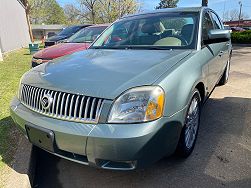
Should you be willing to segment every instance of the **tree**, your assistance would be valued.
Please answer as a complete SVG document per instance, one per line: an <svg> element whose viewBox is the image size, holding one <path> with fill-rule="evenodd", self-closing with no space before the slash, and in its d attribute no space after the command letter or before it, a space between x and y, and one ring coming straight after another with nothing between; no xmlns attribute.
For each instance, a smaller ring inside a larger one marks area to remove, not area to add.
<svg viewBox="0 0 251 188"><path fill-rule="evenodd" d="M33 42L34 41L33 37L32 30L30 22L30 5L28 1L29 0L22 0L22 2L25 8L26 18L28 26L29 33L30 37L30 40Z"/></svg>
<svg viewBox="0 0 251 188"><path fill-rule="evenodd" d="M87 15L85 16L90 15L90 19L94 25L95 21L95 19L96 11L98 0L78 0L82 9L87 9L88 12L89 10L89 14L84 14Z"/></svg>
<svg viewBox="0 0 251 188"><path fill-rule="evenodd" d="M239 20L239 11L236 9L232 9L232 10L224 12L223 16L223 20L226 21L232 20L233 21ZM246 12L242 12L240 17L241 19L245 19L249 18L249 16Z"/></svg>
<svg viewBox="0 0 251 188"><path fill-rule="evenodd" d="M239 16L239 13L237 9L232 9L234 10L231 10L229 14L230 20L238 20Z"/></svg>
<svg viewBox="0 0 251 188"><path fill-rule="evenodd" d="M41 23L48 24L65 24L66 22L66 18L63 10L57 2L56 0L27 0L29 5L29 13L31 21L31 23L36 24L43 24Z"/></svg>
<svg viewBox="0 0 251 188"><path fill-rule="evenodd" d="M128 14L132 14L138 11L139 11L139 7L140 7L136 0L78 0L76 5L71 4L69 5L64 7L65 15L66 13L67 18L72 18L70 22L73 20L84 23L88 22L89 23L110 23L123 16Z"/></svg>
<svg viewBox="0 0 251 188"><path fill-rule="evenodd" d="M81 12L77 7L72 4L66 4L64 7L64 11L68 24L79 24L80 22L81 16Z"/></svg>
<svg viewBox="0 0 251 188"><path fill-rule="evenodd" d="M177 7L177 4L179 0L160 0L160 2L158 6L157 5L156 9L171 8Z"/></svg>
<svg viewBox="0 0 251 188"><path fill-rule="evenodd" d="M139 4L134 0L99 0L99 10L97 15L98 17L98 21L104 23L109 23L113 22L119 18L123 17L125 15L132 14L138 11L139 9Z"/></svg>

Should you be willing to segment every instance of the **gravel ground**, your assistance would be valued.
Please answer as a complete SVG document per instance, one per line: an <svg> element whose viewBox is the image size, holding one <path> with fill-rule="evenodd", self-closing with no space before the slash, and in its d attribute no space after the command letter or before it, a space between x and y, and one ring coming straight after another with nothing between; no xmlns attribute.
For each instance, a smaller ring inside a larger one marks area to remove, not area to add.
<svg viewBox="0 0 251 188"><path fill-rule="evenodd" d="M36 176L34 186L39 187L112 187L197 187L234 187L251 188L251 48L235 47L233 54L229 83L222 87L217 87L205 105L203 110L201 124L197 144L193 153L188 159L182 160L171 157L160 161L146 169L126 172L101 170L77 164L51 155L44 152L41 152L37 160Z"/></svg>

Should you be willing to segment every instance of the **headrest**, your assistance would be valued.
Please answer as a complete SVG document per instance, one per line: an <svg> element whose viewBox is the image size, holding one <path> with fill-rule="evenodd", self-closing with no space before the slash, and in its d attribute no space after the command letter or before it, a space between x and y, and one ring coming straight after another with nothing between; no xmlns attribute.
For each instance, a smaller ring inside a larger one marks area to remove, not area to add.
<svg viewBox="0 0 251 188"><path fill-rule="evenodd" d="M151 34L163 32L165 29L162 23L158 22L156 23L152 23L148 22L146 23L142 26L141 31L144 33Z"/></svg>

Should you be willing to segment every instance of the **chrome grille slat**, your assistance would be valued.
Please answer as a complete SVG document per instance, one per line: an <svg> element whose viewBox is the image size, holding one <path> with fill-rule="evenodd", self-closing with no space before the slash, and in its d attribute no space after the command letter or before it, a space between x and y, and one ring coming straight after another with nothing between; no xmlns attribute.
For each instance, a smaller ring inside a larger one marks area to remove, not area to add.
<svg viewBox="0 0 251 188"><path fill-rule="evenodd" d="M58 91L30 86L31 85L21 84L19 94L19 98L22 104L28 108L38 113L51 117L58 119L86 123L98 123L99 118L102 106L104 100L100 98L91 97L78 94L74 94ZM50 107L46 111L41 104L41 100L45 94L49 94L53 99Z"/></svg>
<svg viewBox="0 0 251 188"><path fill-rule="evenodd" d="M87 114L89 106L90 97L88 97L87 100L84 113L84 120L88 119L87 118Z"/></svg>
<svg viewBox="0 0 251 188"><path fill-rule="evenodd" d="M91 120L93 116L94 106L96 99L95 97L92 102L90 114L90 115Z"/></svg>
<svg viewBox="0 0 251 188"><path fill-rule="evenodd" d="M53 98L53 102L52 105L48 110L48 112L51 116L52 114L52 109L55 98L53 94L54 94L54 91L50 91L52 92L50 93Z"/></svg>
<svg viewBox="0 0 251 188"><path fill-rule="evenodd" d="M77 114L77 110L79 102L79 97L81 96L78 95L76 100L74 112L74 116L73 119L76 119Z"/></svg>
<svg viewBox="0 0 251 188"><path fill-rule="evenodd" d="M63 106L66 93L64 93L61 101L60 113L60 117L64 116L62 115L63 113Z"/></svg>
<svg viewBox="0 0 251 188"><path fill-rule="evenodd" d="M35 105L36 105L35 101L37 96L37 92L38 88L35 88L34 92L33 103L33 111L35 109Z"/></svg>
<svg viewBox="0 0 251 188"><path fill-rule="evenodd" d="M70 105L69 118L73 116L71 116L72 112L73 104L74 99L74 95L72 95Z"/></svg>
<svg viewBox="0 0 251 188"><path fill-rule="evenodd" d="M40 89L39 87L38 92L36 99L36 105L35 109L39 109L40 98L40 94L41 88Z"/></svg>
<svg viewBox="0 0 251 188"><path fill-rule="evenodd" d="M34 105L33 100L34 102L34 93L36 88L32 88L31 101L31 105L32 109Z"/></svg>
<svg viewBox="0 0 251 188"><path fill-rule="evenodd" d="M100 107L101 107L102 99L99 99L98 104L96 110L96 114L95 119L98 119Z"/></svg>
<svg viewBox="0 0 251 188"><path fill-rule="evenodd" d="M29 106L30 106L30 102L31 98L30 95L31 97L31 87L28 86L27 89L28 87L28 95L27 100L29 101L27 101Z"/></svg>
<svg viewBox="0 0 251 188"><path fill-rule="evenodd" d="M60 92L57 99L57 103L55 116L57 117L59 115L58 111L59 113L59 104L60 98L62 93Z"/></svg>
<svg viewBox="0 0 251 188"><path fill-rule="evenodd" d="M66 103L65 108L64 117L67 118L67 111L69 100L70 94L68 94L66 99Z"/></svg>
<svg viewBox="0 0 251 188"><path fill-rule="evenodd" d="M83 110L84 106L83 108L83 104L85 97L84 95L81 100L80 109L79 115L79 119L82 119L82 114Z"/></svg>
<svg viewBox="0 0 251 188"><path fill-rule="evenodd" d="M20 100L26 102L26 94L27 94L26 90L26 86L23 86L22 89L23 90L21 98L22 99L24 100Z"/></svg>
<svg viewBox="0 0 251 188"><path fill-rule="evenodd" d="M52 110L52 114L54 114L55 104L56 106L57 96L58 92L55 92L55 94L53 98Z"/></svg>

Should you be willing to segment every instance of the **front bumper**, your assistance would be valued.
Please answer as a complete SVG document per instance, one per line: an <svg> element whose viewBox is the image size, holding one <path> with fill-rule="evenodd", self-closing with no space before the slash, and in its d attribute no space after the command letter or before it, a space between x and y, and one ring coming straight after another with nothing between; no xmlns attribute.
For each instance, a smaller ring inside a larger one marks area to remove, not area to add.
<svg viewBox="0 0 251 188"><path fill-rule="evenodd" d="M14 98L10 106L11 115L14 121L27 136L25 126L32 125L35 127L48 130L54 132L55 148L53 152L48 151L58 156L80 163L106 169L129 170L144 167L158 160L167 155L171 154L175 151L179 138L182 127L182 123L178 120L183 119L183 110L170 118L164 117L152 122L135 124L86 124L59 120L44 116L30 110L21 104L17 98Z"/></svg>

